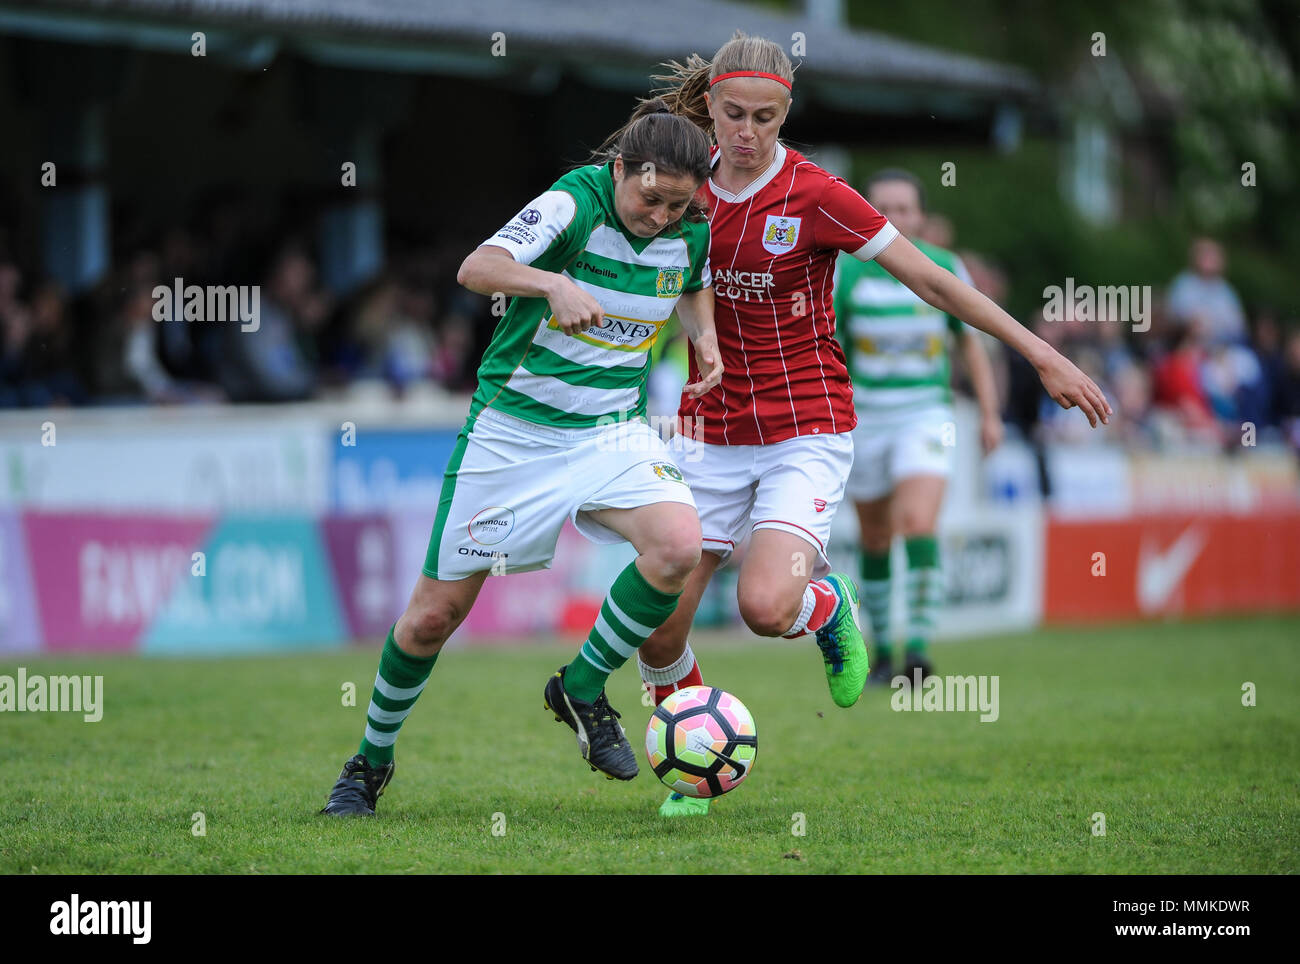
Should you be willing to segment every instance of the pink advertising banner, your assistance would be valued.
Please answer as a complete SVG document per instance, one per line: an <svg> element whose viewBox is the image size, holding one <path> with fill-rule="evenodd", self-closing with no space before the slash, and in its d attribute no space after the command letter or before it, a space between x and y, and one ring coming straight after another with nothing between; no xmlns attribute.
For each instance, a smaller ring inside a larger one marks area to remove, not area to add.
<svg viewBox="0 0 1300 964"><path fill-rule="evenodd" d="M44 649L51 651L132 651L170 597L179 580L193 578L194 553L199 551L215 520L209 517L161 517L154 515L45 514L27 512L22 523L44 638Z"/></svg>

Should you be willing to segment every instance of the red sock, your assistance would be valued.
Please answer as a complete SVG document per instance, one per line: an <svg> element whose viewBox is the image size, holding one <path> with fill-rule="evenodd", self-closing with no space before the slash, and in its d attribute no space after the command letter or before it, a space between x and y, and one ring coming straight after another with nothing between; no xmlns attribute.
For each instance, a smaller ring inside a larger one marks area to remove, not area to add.
<svg viewBox="0 0 1300 964"><path fill-rule="evenodd" d="M838 607L840 599L833 586L827 580L822 579L810 582L808 589L813 592L815 599L813 610L808 619L805 632L814 633L823 627Z"/></svg>
<svg viewBox="0 0 1300 964"><path fill-rule="evenodd" d="M654 698L656 706L675 691L690 686L703 685L702 677L697 660L692 663L690 671L681 680L674 684L655 686Z"/></svg>

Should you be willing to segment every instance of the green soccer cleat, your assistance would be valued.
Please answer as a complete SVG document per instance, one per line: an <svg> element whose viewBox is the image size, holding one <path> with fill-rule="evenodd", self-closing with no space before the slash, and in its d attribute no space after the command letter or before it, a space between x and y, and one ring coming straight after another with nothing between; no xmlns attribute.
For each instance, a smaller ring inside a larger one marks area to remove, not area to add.
<svg viewBox="0 0 1300 964"><path fill-rule="evenodd" d="M840 599L838 607L822 628L816 632L816 639L823 656L828 684L832 698L836 705L845 708L853 706L861 696L869 671L869 659L858 616L859 602L856 587L848 577L833 573L825 578L835 587Z"/></svg>
<svg viewBox="0 0 1300 964"><path fill-rule="evenodd" d="M673 817L707 815L710 802L709 798L699 798L689 797L674 791L668 797L660 807L659 812L660 817Z"/></svg>

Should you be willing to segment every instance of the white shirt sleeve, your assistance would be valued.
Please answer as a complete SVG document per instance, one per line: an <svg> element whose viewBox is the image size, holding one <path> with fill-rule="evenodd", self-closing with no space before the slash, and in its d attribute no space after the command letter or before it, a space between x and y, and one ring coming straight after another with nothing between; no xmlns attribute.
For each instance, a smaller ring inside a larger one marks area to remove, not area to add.
<svg viewBox="0 0 1300 964"><path fill-rule="evenodd" d="M576 204L572 195L564 191L547 191L533 200L511 220L482 244L505 248L519 264L530 264L543 254L550 246L571 224L576 212Z"/></svg>
<svg viewBox="0 0 1300 964"><path fill-rule="evenodd" d="M885 225L878 231L876 235L858 249L852 252L852 256L863 262L868 262L872 260L900 235L897 229L891 222L886 221Z"/></svg>

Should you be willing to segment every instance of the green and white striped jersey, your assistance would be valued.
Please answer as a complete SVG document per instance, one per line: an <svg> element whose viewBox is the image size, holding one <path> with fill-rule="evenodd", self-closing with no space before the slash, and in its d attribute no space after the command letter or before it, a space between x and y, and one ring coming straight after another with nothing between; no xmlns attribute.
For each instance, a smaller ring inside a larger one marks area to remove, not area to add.
<svg viewBox="0 0 1300 964"><path fill-rule="evenodd" d="M604 324L568 337L558 328L546 298L513 297L484 356L470 410L471 420L486 406L532 423L567 429L593 427L604 420L646 416L649 351L682 294L699 290L712 284L708 261L709 231L707 222L684 222L653 238L639 238L625 228L615 213L612 165L582 167L563 176L485 243L507 249L518 262L564 275L595 298L604 310Z"/></svg>
<svg viewBox="0 0 1300 964"><path fill-rule="evenodd" d="M844 347L859 417L882 417L903 416L922 409L951 404L948 332L962 337L971 333L961 321L929 305L874 261L864 262L842 255L837 262L833 301L838 333ZM913 240L917 247L935 262L969 284L971 279L957 255L933 245Z"/></svg>

